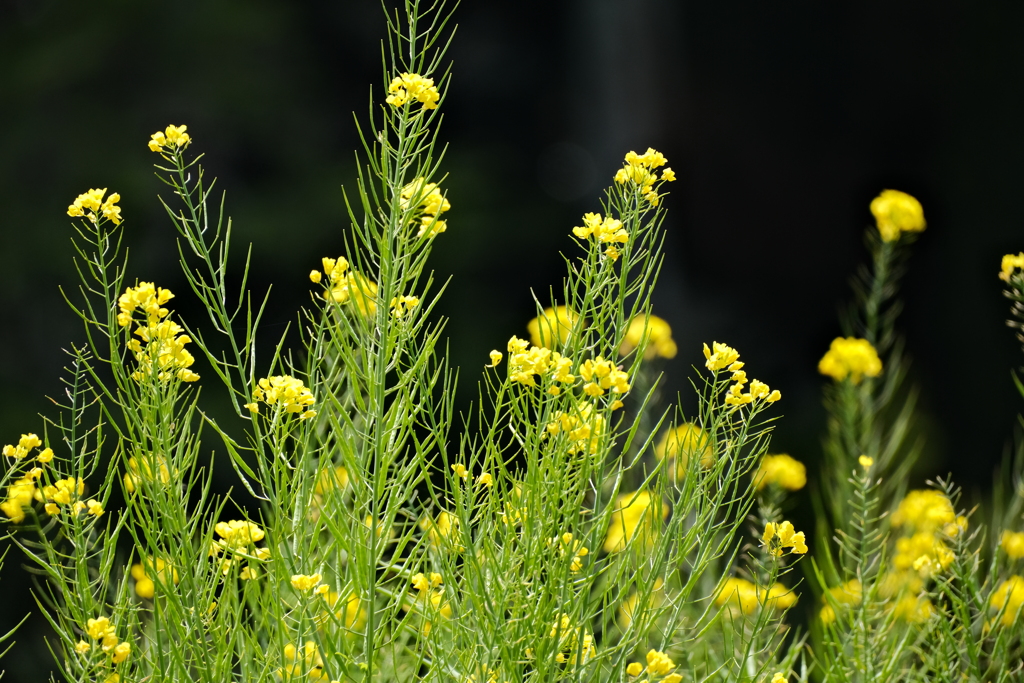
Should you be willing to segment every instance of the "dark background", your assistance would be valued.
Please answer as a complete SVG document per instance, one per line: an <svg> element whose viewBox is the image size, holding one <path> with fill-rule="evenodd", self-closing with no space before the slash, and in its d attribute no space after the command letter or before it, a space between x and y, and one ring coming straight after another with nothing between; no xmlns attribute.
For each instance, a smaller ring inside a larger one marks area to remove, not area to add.
<svg viewBox="0 0 1024 683"><path fill-rule="evenodd" d="M927 442L920 478L949 472L970 491L984 490L1009 443L1020 402L1008 373L1022 358L1004 322L1007 309L997 276L1001 254L1024 249L1019 213L1022 137L1019 129L1024 75L1023 4L1015 2L786 2L750 3L595 0L492 2L465 0L456 15L459 28L451 53L454 77L444 105L449 232L437 238L433 268L452 281L439 309L448 318L452 362L461 368L460 407L472 399L480 365L533 315L532 288L541 296L563 276L560 252L575 253L570 230L596 203L627 150L654 147L665 154L680 179L669 188L665 265L653 309L673 326L681 354L666 366L670 390L683 390L703 341L722 340L740 349L752 374L784 392L773 450L788 452L816 469L824 425L816 363L839 330L835 311L849 296L848 278L866 255L861 242L870 200L883 188L903 189L922 200L929 226L916 245L903 291L907 309L901 321L921 395ZM340 255L345 218L340 185L353 187L354 111L364 116L371 87L381 99L380 46L385 24L377 1L187 0L173 4L102 0L0 0L0 444L42 427L38 415L61 390L62 349L82 334L59 291L76 287L66 206L89 187L106 187L121 193L132 278L152 280L177 292L176 310L197 317L174 259L174 233L155 197L163 189L151 171L148 135L170 123L187 123L209 174L219 176L239 246L252 242L255 289L274 283L269 329L282 329L308 297L308 273L324 255ZM19 646L2 661L9 683L37 680L48 667L41 639L48 627L38 618L18 632ZM0 580L0 632L34 606L14 551Z"/></svg>

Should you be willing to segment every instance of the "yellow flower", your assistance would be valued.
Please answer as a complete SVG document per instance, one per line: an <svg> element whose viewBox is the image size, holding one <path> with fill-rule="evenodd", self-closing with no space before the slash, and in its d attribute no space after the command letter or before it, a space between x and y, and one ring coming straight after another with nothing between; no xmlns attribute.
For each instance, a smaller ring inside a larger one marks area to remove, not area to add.
<svg viewBox="0 0 1024 683"><path fill-rule="evenodd" d="M1009 282L1015 270L1024 270L1024 252L1021 252L1016 255L1012 254L1007 254L1002 257L1001 270L999 278L1005 282Z"/></svg>
<svg viewBox="0 0 1024 683"><path fill-rule="evenodd" d="M806 545L804 532L795 532L793 525L786 520L778 524L767 522L762 539L762 545L772 556L782 556L784 548L791 548L791 554L805 554L808 550Z"/></svg>
<svg viewBox="0 0 1024 683"><path fill-rule="evenodd" d="M449 211L451 207L450 203L436 183L426 183L425 178L420 177L403 187L400 193L401 210L410 212L409 220L413 223L419 223L418 237L426 236L431 237L446 231L446 221L439 219L440 214Z"/></svg>
<svg viewBox="0 0 1024 683"><path fill-rule="evenodd" d="M233 520L225 522L218 522L213 529L223 540L219 542L215 541L220 547L230 550L244 549L262 540L265 536L264 531L257 525L251 522L240 520Z"/></svg>
<svg viewBox="0 0 1024 683"><path fill-rule="evenodd" d="M849 377L854 384L859 384L863 376L876 377L882 373L882 363L874 347L865 339L839 337L833 340L828 351L819 362L818 369L820 373L840 381Z"/></svg>
<svg viewBox="0 0 1024 683"><path fill-rule="evenodd" d="M469 475L468 469L462 464L454 464L450 466L452 470L455 475L463 480L467 479Z"/></svg>
<svg viewBox="0 0 1024 683"><path fill-rule="evenodd" d="M957 521L956 515L950 500L942 493L932 489L910 491L899 504L892 516L892 524L896 527L905 527L912 530L932 534Z"/></svg>
<svg viewBox="0 0 1024 683"><path fill-rule="evenodd" d="M931 603L927 598L910 595L905 595L898 600L893 608L893 613L896 618L911 623L922 623L928 620L934 611Z"/></svg>
<svg viewBox="0 0 1024 683"><path fill-rule="evenodd" d="M414 73L403 73L393 79L388 88L388 95L385 103L395 107L400 107L413 100L420 102L425 110L436 109L439 99L439 93L432 79L424 77Z"/></svg>
<svg viewBox="0 0 1024 683"><path fill-rule="evenodd" d="M331 591L322 594L325 604L326 613L319 614L315 619L317 625L322 625L333 618L343 624L347 631L357 631L365 625L367 613L357 593L353 592L348 595L347 599L342 600L339 593Z"/></svg>
<svg viewBox="0 0 1024 683"><path fill-rule="evenodd" d="M33 499L36 493L36 487L33 479L29 476L18 479L8 487L6 500L0 504L0 511L11 523L18 524L24 521L25 517L24 509L31 507Z"/></svg>
<svg viewBox="0 0 1024 683"><path fill-rule="evenodd" d="M634 539L638 539L638 547L652 549L659 530L660 522L668 516L669 506L646 489L637 492L621 494L617 499L618 508L612 513L603 548L605 552L617 552L626 548ZM659 520L658 515L659 507L661 513Z"/></svg>
<svg viewBox="0 0 1024 683"><path fill-rule="evenodd" d="M879 196L872 200L870 209L876 220L879 233L884 241L889 242L897 240L902 232L922 232L926 226L922 207L919 201L911 195L895 190L884 190Z"/></svg>
<svg viewBox="0 0 1024 683"><path fill-rule="evenodd" d="M549 638L557 638L557 648L555 659L559 664L568 663L574 665L585 664L596 655L596 648L594 642L593 635L577 626L573 626L569 616L563 613L555 622L549 634Z"/></svg>
<svg viewBox="0 0 1024 683"><path fill-rule="evenodd" d="M154 325L169 314L169 310L164 306L175 296L171 291L163 288L158 288L151 282L141 282L135 287L128 287L118 300L118 305L120 312L117 319L120 326L125 327L131 324L133 312L140 310L146 317L148 325Z"/></svg>
<svg viewBox="0 0 1024 683"><path fill-rule="evenodd" d="M606 422L603 416L592 403L585 401L576 402L574 409L569 412L560 411L555 415L555 419L546 426L546 434L554 436L563 433L567 435L569 443L567 451L571 456L580 453L596 454L602 438L606 430Z"/></svg>
<svg viewBox="0 0 1024 683"><path fill-rule="evenodd" d="M698 457L701 467L708 468L714 464L714 453L709 436L698 426L692 423L685 423L668 430L662 437L654 448L654 454L660 460L667 458L675 462L676 476L682 478L686 474L690 457Z"/></svg>
<svg viewBox="0 0 1024 683"><path fill-rule="evenodd" d="M76 643L75 650L79 654L84 654L88 653L91 649L91 644L84 640L80 640Z"/></svg>
<svg viewBox="0 0 1024 683"><path fill-rule="evenodd" d="M647 662L646 670L651 677L665 677L676 665L665 653L652 649L647 654L646 658Z"/></svg>
<svg viewBox="0 0 1024 683"><path fill-rule="evenodd" d="M140 381L144 378L155 374L158 380L165 381L175 377L185 382L192 382L200 379L197 374L188 369L194 362L194 357L183 347L192 341L189 336L181 334L184 330L173 321L164 321L137 328L134 333L142 339L129 341L128 347L134 354L140 368L132 374L133 379Z"/></svg>
<svg viewBox="0 0 1024 683"><path fill-rule="evenodd" d="M170 125L162 132L158 131L151 136L148 146L151 151L158 152L164 149L171 151L182 149L188 145L191 140L190 136L186 133L187 125L176 126Z"/></svg>
<svg viewBox="0 0 1024 683"><path fill-rule="evenodd" d="M763 605L767 604L770 607L781 609L788 609L797 603L798 599L797 594L783 584L775 583L766 591L759 589L757 591L758 602Z"/></svg>
<svg viewBox="0 0 1024 683"><path fill-rule="evenodd" d="M638 677L642 673L644 668L642 664L638 662L631 662L626 668L626 673L631 677Z"/></svg>
<svg viewBox="0 0 1024 683"><path fill-rule="evenodd" d="M756 609L759 603L757 590L754 584L744 579L730 576L724 583L722 588L715 598L715 604L720 607L738 608L742 614L752 614Z"/></svg>
<svg viewBox="0 0 1024 683"><path fill-rule="evenodd" d="M787 490L794 491L801 489L806 485L806 469L803 464L786 454L766 455L763 459L759 469L754 477L757 489L761 489L768 485L774 485Z"/></svg>
<svg viewBox="0 0 1024 683"><path fill-rule="evenodd" d="M1024 533L1005 530L1001 533L1000 546L1007 554L1012 559L1020 559L1024 558Z"/></svg>
<svg viewBox="0 0 1024 683"><path fill-rule="evenodd" d="M585 393L594 397L603 395L608 390L617 394L624 394L629 391L628 374L617 368L613 361L607 360L599 357L585 361L578 371L586 383L583 388Z"/></svg>
<svg viewBox="0 0 1024 683"><path fill-rule="evenodd" d="M253 393L253 401L261 401L271 406L278 404L285 414L293 414L300 413L300 419L306 419L315 416L316 412L309 409L315 402L315 398L301 380L287 376L273 376L260 379Z"/></svg>
<svg viewBox="0 0 1024 683"><path fill-rule="evenodd" d="M492 350L489 355L491 363L484 367L491 368L496 367L501 361L503 356L501 352L496 350Z"/></svg>
<svg viewBox="0 0 1024 683"><path fill-rule="evenodd" d="M621 631L626 631L632 624L638 608L639 595L634 590L620 605L617 612L617 622ZM662 604L664 600L664 592L662 589L664 585L664 581L662 577L658 577L655 581L646 609L650 610L659 608Z"/></svg>
<svg viewBox="0 0 1024 683"><path fill-rule="evenodd" d="M773 676L771 683L787 683L787 677L781 672L776 672Z"/></svg>
<svg viewBox="0 0 1024 683"><path fill-rule="evenodd" d="M874 463L874 459L868 456L864 455L860 455L858 459L858 463L866 470L871 468Z"/></svg>
<svg viewBox="0 0 1024 683"><path fill-rule="evenodd" d="M94 224L98 224L101 217L111 221L116 225L120 224L122 220L120 214L121 208L115 204L120 200L120 194L112 193L104 202L103 197L106 192L106 188L101 189L92 189L78 196L68 208L67 214L72 217L85 217Z"/></svg>
<svg viewBox="0 0 1024 683"><path fill-rule="evenodd" d="M645 342L644 359L649 360L658 357L669 359L674 358L677 353L677 347L672 337L671 328L665 320L653 315L646 318L642 315L637 315L631 320L625 336L619 350L620 355L624 356Z"/></svg>
<svg viewBox="0 0 1024 683"><path fill-rule="evenodd" d="M583 226L573 228L572 232L578 238L584 240L592 236L596 243L609 245L604 254L612 261L618 260L619 252L615 244L627 244L629 235L619 220L608 217L604 217L599 213L586 213L583 218Z"/></svg>
<svg viewBox="0 0 1024 683"><path fill-rule="evenodd" d="M552 348L556 346L566 344L572 331L578 320L577 314L565 306L547 307L541 315L528 322L527 327L532 343L535 347Z"/></svg>
<svg viewBox="0 0 1024 683"><path fill-rule="evenodd" d="M319 585L322 578L321 574L318 573L313 575L303 575L299 574L291 576L290 582L293 588L302 591L306 591L314 589Z"/></svg>
<svg viewBox="0 0 1024 683"><path fill-rule="evenodd" d="M713 342L714 353L712 353L707 344L703 344L703 350L706 360L706 367L713 372L717 372L723 369L730 368L730 370L735 372L742 368L742 363L734 369L729 367L738 363L739 353L734 349L724 344L717 342Z"/></svg>
<svg viewBox="0 0 1024 683"><path fill-rule="evenodd" d="M170 481L170 472L167 466L165 458L161 455L148 453L130 457L127 462L127 470L123 478L125 489L132 494L142 484L149 485L154 484L167 485Z"/></svg>
<svg viewBox="0 0 1024 683"><path fill-rule="evenodd" d="M120 663L126 660L130 654L131 648L130 644L126 642L121 642L114 647L111 655L113 663L116 664Z"/></svg>
<svg viewBox="0 0 1024 683"><path fill-rule="evenodd" d="M55 481L53 485L44 486L42 489L35 492L35 497L40 500L52 505L70 505L76 501L84 493L84 481L80 478L71 477ZM55 514L48 508L47 511L51 514Z"/></svg>
<svg viewBox="0 0 1024 683"><path fill-rule="evenodd" d="M390 305L391 312L394 317L399 319L403 318L415 308L419 303L418 297L404 296L392 298Z"/></svg>
<svg viewBox="0 0 1024 683"><path fill-rule="evenodd" d="M101 640L114 634L114 628L107 617L102 617L98 618L91 618L87 620L86 629L86 633L95 640Z"/></svg>
<svg viewBox="0 0 1024 683"><path fill-rule="evenodd" d="M3 455L9 457L19 460L24 459L33 448L37 448L42 445L41 440L33 433L22 434L17 446L11 445L5 445L2 450ZM46 463L52 460L52 450L46 449L39 453L37 457L42 458L46 456L48 451L48 459L39 461Z"/></svg>
<svg viewBox="0 0 1024 683"><path fill-rule="evenodd" d="M493 485L493 476L489 473L484 472L477 479L477 483L486 487L489 488Z"/></svg>
<svg viewBox="0 0 1024 683"><path fill-rule="evenodd" d="M436 549L453 549L460 553L464 548L458 542L460 534L459 529L459 518L446 511L440 511L435 520L425 515L419 522L420 529L427 534L431 544Z"/></svg>
<svg viewBox="0 0 1024 683"><path fill-rule="evenodd" d="M153 577L146 573L147 567L152 571L156 578L162 582L172 581L176 585L180 579L178 573L164 558L155 558L151 559L144 559L142 563L132 565L130 571L131 576L135 579L135 591L138 596L145 599L152 599L155 593L156 583Z"/></svg>
<svg viewBox="0 0 1024 683"><path fill-rule="evenodd" d="M565 532L561 536L557 536L549 540L548 544L557 548L560 557L567 557L571 555L570 568L570 573L577 573L583 568L583 562L582 558L588 555L589 551L580 540L574 540L573 534L569 532Z"/></svg>
<svg viewBox="0 0 1024 683"><path fill-rule="evenodd" d="M992 608L1003 611L999 622L1004 626L1010 626L1016 621L1024 604L1024 577L1014 575L1001 584L999 588L992 594L989 603Z"/></svg>
<svg viewBox="0 0 1024 683"><path fill-rule="evenodd" d="M655 169L665 165L666 161L664 155L649 147L644 154L640 155L633 151L626 153L624 166L618 170L614 177L616 183L628 186L632 190L640 194L655 207L658 203L659 196L655 189L655 184L664 181L670 182L675 180L675 174L670 168L664 168L660 180Z"/></svg>

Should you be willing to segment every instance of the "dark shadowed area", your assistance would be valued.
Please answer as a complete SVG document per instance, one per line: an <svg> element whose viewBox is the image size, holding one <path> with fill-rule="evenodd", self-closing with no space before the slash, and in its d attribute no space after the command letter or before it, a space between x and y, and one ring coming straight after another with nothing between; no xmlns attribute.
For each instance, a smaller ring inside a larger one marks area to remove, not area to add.
<svg viewBox="0 0 1024 683"><path fill-rule="evenodd" d="M577 253L570 231L596 204L627 150L660 149L680 179L669 188L665 262L653 311L670 322L681 352L665 366L667 395L688 391L689 366L702 363L701 342L724 341L740 350L751 373L784 393L773 448L807 462L813 479L825 426L817 362L839 330L836 311L849 297L848 279L866 256L861 233L872 222L867 204L883 187L908 191L922 201L929 227L915 245L903 291L906 309L901 321L920 393L926 436L924 462L912 487L950 471L968 492L984 492L1009 444L1021 402L1009 374L1023 359L1004 321L1009 310L996 276L1003 253L1024 250L1019 199L1024 139L1019 122L1024 81L1023 4L1010 2L721 3L668 0L568 0L564 2L465 0L459 9L441 139L447 141L448 232L438 237L432 263L440 279L451 278L438 309L448 322L452 364L460 368L459 407L467 409L489 350L499 348L535 314L531 290L546 306L549 288L560 289L564 255ZM239 263L251 241L254 291L273 285L266 329L268 346L311 297L307 274L325 256L339 256L347 220L341 186L354 187L355 114L365 121L370 92L381 102L385 81L379 59L385 26L379 2L190 1L170 4L101 0L0 0L0 255L0 444L43 428L39 416L62 391L63 350L83 336L61 293L76 296L67 206L81 191L100 186L120 193L130 254L129 279L151 280L178 293L175 310L186 320L202 320L177 269L175 234L156 197L166 190L152 173L148 136L169 123L185 124L227 200ZM49 629L32 597L18 548L10 549L0 582L0 635L30 610L36 614L17 634L18 645L0 662L7 683L42 680L52 667L43 637ZM233 486L233 472L215 453L219 487ZM230 419L211 386L210 412Z"/></svg>

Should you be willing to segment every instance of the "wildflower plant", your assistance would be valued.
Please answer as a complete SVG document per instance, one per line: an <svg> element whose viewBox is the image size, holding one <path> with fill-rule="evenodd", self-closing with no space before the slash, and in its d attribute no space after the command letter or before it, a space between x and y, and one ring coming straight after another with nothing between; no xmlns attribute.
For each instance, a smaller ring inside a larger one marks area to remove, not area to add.
<svg viewBox="0 0 1024 683"><path fill-rule="evenodd" d="M897 408L906 368L894 329L896 280L911 234L925 228L920 205L909 195L887 190L873 204L872 267L861 274L856 306L819 367L830 378L826 476L819 533L796 529L785 512L808 481L805 465L786 454L769 454L772 419L783 393L754 377L737 350L716 340L695 350L676 347L668 322L651 314L651 296L662 262L662 224L673 174L660 151L628 152L593 211L565 231L576 239L562 280L528 323L482 361L479 401L470 415L454 415L455 376L441 350L445 322L432 313L443 288L427 265L434 241L458 232L458 205L447 197L439 130L449 78L443 55L451 35L447 9L409 0L388 21L384 74L358 127L363 143L357 184L344 198L349 227L335 250L309 267L309 301L296 310L296 324L265 352L259 330L267 299L249 291L247 258L238 276L229 266L233 227L200 164L202 139L184 125L170 125L149 138L188 288L175 293L134 273L121 244L126 224L115 193L89 189L70 204L80 288L64 295L86 330L84 344L70 347L64 397L42 427L4 445L0 512L32 569L42 576L37 596L51 627L58 674L68 681L631 681L678 683L684 679L782 683L791 679L866 680L873 678L1008 680L999 666L1020 656L1024 534L1007 512L997 551L985 560L952 484L905 493L914 403ZM659 363L678 355L693 362L697 409L690 415L661 401ZM789 610L801 600L796 564L808 552L817 555L809 575L823 600L812 636L789 625ZM212 488L210 450L225 454L253 506ZM215 420L200 403L199 387L223 388L234 415ZM173 308L187 296L200 304L206 317L184 319ZM1011 258L1002 278L1018 291L1020 264Z"/></svg>

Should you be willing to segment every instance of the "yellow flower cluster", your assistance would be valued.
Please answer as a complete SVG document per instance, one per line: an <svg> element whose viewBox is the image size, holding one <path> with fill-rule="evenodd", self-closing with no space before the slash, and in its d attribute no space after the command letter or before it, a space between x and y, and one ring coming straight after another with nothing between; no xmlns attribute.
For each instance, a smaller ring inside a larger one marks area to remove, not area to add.
<svg viewBox="0 0 1024 683"><path fill-rule="evenodd" d="M298 574L290 576L290 583L295 590L304 591L313 591L316 595L325 594L329 591L329 587L321 582L323 576L319 573L311 575L306 575Z"/></svg>
<svg viewBox="0 0 1024 683"><path fill-rule="evenodd" d="M316 622L321 625L332 619L339 621L349 631L360 630L366 623L367 613L358 594L354 592L349 593L348 597L343 602L341 595L333 590L322 594L325 603L326 611L315 618Z"/></svg>
<svg viewBox="0 0 1024 683"><path fill-rule="evenodd" d="M801 489L806 485L806 469L804 465L787 454L779 454L777 455L765 455L757 472L754 477L755 486L759 490L770 484L787 490L794 491Z"/></svg>
<svg viewBox="0 0 1024 683"><path fill-rule="evenodd" d="M806 545L804 532L796 532L792 524L786 520L778 524L772 523L767 523L761 540L762 545L769 554L777 557L782 555L785 548L791 548L791 554L806 554L809 549Z"/></svg>
<svg viewBox="0 0 1024 683"><path fill-rule="evenodd" d="M890 242L898 240L902 232L920 232L925 229L926 223L923 214L923 209L919 201L911 195L895 190L883 190L883 192L871 202L870 209L876 220L878 229L883 241Z"/></svg>
<svg viewBox="0 0 1024 683"><path fill-rule="evenodd" d="M299 419L308 419L317 415L316 411L308 409L315 403L315 398L301 380L286 375L263 378L258 381L257 386L253 391L253 402L244 405L247 409L254 413L259 413L259 406L257 402L261 401L270 406L278 405L279 409L287 414L300 414Z"/></svg>
<svg viewBox="0 0 1024 683"><path fill-rule="evenodd" d="M754 613L759 605L771 608L788 609L797 603L798 597L793 591L782 584L775 583L766 591L760 589L753 583L745 579L730 576L723 584L722 590L718 593L715 599L715 604L720 607L726 607L737 610L743 614L749 615Z"/></svg>
<svg viewBox="0 0 1024 683"><path fill-rule="evenodd" d="M240 577L244 580L257 579L258 573L256 568L251 561L252 557L261 562L271 559L271 551L267 548L256 547L256 543L264 539L265 533L262 528L252 522L241 520L233 520L225 522L218 522L213 529L220 538L212 541L209 555L213 557L219 556L222 552L230 556L239 555L245 559L249 559L250 563L241 570ZM232 564L232 558L225 558L221 564L221 570L223 574L227 574Z"/></svg>
<svg viewBox="0 0 1024 683"><path fill-rule="evenodd" d="M571 557L569 564L570 573L577 573L583 568L583 558L589 554L588 548L583 545L583 541L579 540L574 540L574 535L569 532L565 532L561 536L557 536L549 540L549 545L557 548L560 557Z"/></svg>
<svg viewBox="0 0 1024 683"><path fill-rule="evenodd" d="M539 347L552 348L566 344L580 316L566 306L547 307L538 317L530 320L527 324L527 329L532 345Z"/></svg>
<svg viewBox="0 0 1024 683"><path fill-rule="evenodd" d="M127 470L123 478L124 486L129 493L133 493L143 485L156 484L165 485L170 482L170 472L164 456L152 452L138 456L131 456L127 462Z"/></svg>
<svg viewBox="0 0 1024 683"><path fill-rule="evenodd" d="M35 433L30 433L21 435L17 446L11 445L5 445L2 450L2 455L19 460L24 459L32 449L37 448L42 445L42 442ZM40 452L37 456L38 461L46 463L52 460L53 454L52 450L48 448Z"/></svg>
<svg viewBox="0 0 1024 683"><path fill-rule="evenodd" d="M839 586L829 589L828 596L822 595L822 601L826 604L820 611L819 616L823 624L828 625L835 622L837 616L834 608L828 599L829 597L841 607L855 606L860 604L863 594L862 586L859 580L854 579Z"/></svg>
<svg viewBox="0 0 1024 683"><path fill-rule="evenodd" d="M993 610L1001 610L1000 623L1004 626L1010 626L1019 618L1024 607L1024 577L1013 575L1001 584L997 590L992 593L989 604Z"/></svg>
<svg viewBox="0 0 1024 683"><path fill-rule="evenodd" d="M120 198L119 193L112 193L104 200L106 188L101 189L91 189L87 192L79 195L68 208L67 215L73 217L85 217L94 224L98 224L101 217L118 225L122 222L121 213L121 207L116 205Z"/></svg>
<svg viewBox="0 0 1024 683"><path fill-rule="evenodd" d="M390 305L391 313L393 317L400 319L404 318L408 314L419 304L419 298L412 296L404 296L392 298Z"/></svg>
<svg viewBox="0 0 1024 683"><path fill-rule="evenodd" d="M305 642L301 648L297 648L293 643L286 644L283 650L284 660L293 663L278 672L279 676L286 680L305 677L310 681L327 683L328 677L323 673L324 663L319 653L316 643L310 640Z"/></svg>
<svg viewBox="0 0 1024 683"><path fill-rule="evenodd" d="M871 377L878 377L882 371L882 363L874 347L865 339L849 337L845 338L840 337L833 340L828 351L819 362L818 369L821 374L831 377L837 381L841 381L849 377L854 384L859 384L864 376Z"/></svg>
<svg viewBox="0 0 1024 683"><path fill-rule="evenodd" d="M419 223L417 237L427 236L432 237L447 230L446 221L439 219L439 215L450 210L451 205L436 183L426 183L425 178L420 177L403 187L400 193L400 203L402 211L411 211L412 215L410 221Z"/></svg>
<svg viewBox="0 0 1024 683"><path fill-rule="evenodd" d="M460 553L464 548L458 541L460 535L458 517L446 511L441 510L433 520L429 515L423 516L419 522L420 527L427 535L432 547L436 549L450 548Z"/></svg>
<svg viewBox="0 0 1024 683"><path fill-rule="evenodd" d="M587 401L581 401L576 403L574 410L568 413L560 410L555 417L546 427L546 433L551 435L566 434L569 442L568 452L571 456L579 453L596 454L601 440L606 430L606 422L602 414L596 410L594 405Z"/></svg>
<svg viewBox="0 0 1024 683"><path fill-rule="evenodd" d="M691 423L684 423L666 431L654 448L654 454L660 460L669 459L670 465L674 460L675 466L675 476L680 479L685 476L691 458L698 458L701 466L706 469L711 467L715 463L714 452L710 438L698 425Z"/></svg>
<svg viewBox="0 0 1024 683"><path fill-rule="evenodd" d="M36 492L35 479L31 473L16 480L8 487L6 498L0 505L0 511L11 523L18 524L23 522L26 516L24 510L31 507Z"/></svg>
<svg viewBox="0 0 1024 683"><path fill-rule="evenodd" d="M400 107L413 100L420 102L425 110L436 109L439 99L439 93L432 79L423 77L418 74L403 73L393 79L388 88L388 95L385 103L395 107Z"/></svg>
<svg viewBox="0 0 1024 683"><path fill-rule="evenodd" d="M592 397L602 396L609 390L613 393L621 395L628 393L630 388L628 373L617 368L613 361L606 360L599 356L597 358L586 360L580 368L579 372L584 381L583 392Z"/></svg>
<svg viewBox="0 0 1024 683"><path fill-rule="evenodd" d="M1001 535L1000 542L1000 547L1007 553L1008 557L1015 560L1024 558L1024 533L1020 532L1013 532L1008 530L1004 530Z"/></svg>
<svg viewBox="0 0 1024 683"><path fill-rule="evenodd" d="M322 261L323 273L314 269L309 276L312 283L320 283L325 274L328 279L328 289L322 293L323 298L332 300L339 304L350 303L361 316L369 318L375 315L377 310L377 301L378 285L361 274L349 269L349 262L343 256L336 259L324 257Z"/></svg>
<svg viewBox="0 0 1024 683"><path fill-rule="evenodd" d="M635 492L620 494L617 499L618 508L612 513L602 550L608 553L622 551L631 543L635 541L640 549L649 550L653 548L657 537L660 532L660 524L668 515L670 507L647 489Z"/></svg>
<svg viewBox="0 0 1024 683"><path fill-rule="evenodd" d="M944 569L955 559L954 553L945 545L944 538L956 536L967 528L967 519L956 515L951 503L943 493L933 490L911 490L903 499L892 516L892 527L903 529L904 535L897 539L893 563L896 571L905 572L912 569L924 579Z"/></svg>
<svg viewBox="0 0 1024 683"><path fill-rule="evenodd" d="M661 173L660 179L655 169L665 165L666 159L664 155L649 147L644 154L639 155L632 151L626 154L624 166L615 173L614 181L622 186L629 183L631 187L639 191L651 205L657 206L661 199L654 184L665 181L671 182L676 179L673 170L666 167Z"/></svg>
<svg viewBox="0 0 1024 683"><path fill-rule="evenodd" d="M131 566L130 573L135 580L135 591L138 596L145 599L152 599L155 594L156 584L154 577L165 584L170 581L177 585L179 578L178 571L162 558L149 558ZM152 572L153 576L146 572Z"/></svg>
<svg viewBox="0 0 1024 683"><path fill-rule="evenodd" d="M1005 282L1009 282L1011 278L1016 270L1024 270L1024 251L1017 254L1006 254L1002 257L1001 270L999 278Z"/></svg>
<svg viewBox="0 0 1024 683"><path fill-rule="evenodd" d="M118 664L126 660L130 656L131 648L129 643L120 641L115 634L115 629L107 617L94 618L87 619L85 632L88 636L99 643L102 651L110 656L113 664ZM80 654L85 654L91 650L92 644L83 640L78 642L75 649Z"/></svg>
<svg viewBox="0 0 1024 683"><path fill-rule="evenodd" d="M618 259L620 252L616 245L628 243L629 235L620 221L609 216L602 218L601 213L586 213L583 217L583 226L575 227L571 230L578 239L585 240L592 236L598 244L608 244L604 252L605 257L614 262Z"/></svg>
<svg viewBox="0 0 1024 683"><path fill-rule="evenodd" d="M677 346L672 337L672 329L665 320L653 315L646 317L642 315L637 315L631 320L625 336L619 350L620 355L625 356L642 344L645 345L644 354L644 360L651 360L657 357L668 359L674 358L677 353Z"/></svg>
<svg viewBox="0 0 1024 683"><path fill-rule="evenodd" d="M172 125L168 125L165 131L153 133L148 144L149 149L154 152L160 152L163 150L173 151L185 148L191 141L190 136L186 133L187 125L176 126Z"/></svg>
<svg viewBox="0 0 1024 683"><path fill-rule="evenodd" d="M744 363L739 361L739 353L733 348L718 342L713 342L714 351L704 343L703 350L706 360L705 366L714 373L725 369L732 373L730 380L734 383L729 389L724 399L727 405L738 406L749 404L756 400L762 399L769 403L773 403L781 399L781 393L777 390L772 391L768 385L755 379L749 381L750 386L747 392L742 391L748 383L746 372L742 370Z"/></svg>
<svg viewBox="0 0 1024 683"><path fill-rule="evenodd" d="M646 654L647 667L639 662L633 662L626 666L626 674L633 679L646 672L648 681L655 681L659 680L663 683L679 683L683 677L677 673L671 673L676 665L665 653L652 649Z"/></svg>
<svg viewBox="0 0 1024 683"><path fill-rule="evenodd" d="M552 626L549 637L557 639L557 648L555 656L555 661L560 664L583 665L596 656L596 648L593 635L585 630L573 625L569 616L563 613Z"/></svg>
<svg viewBox="0 0 1024 683"><path fill-rule="evenodd" d="M176 378L185 382L192 382L199 379L199 375L188 369L194 364L194 357L184 348L191 340L177 323L163 319L170 314L165 304L175 296L170 290L155 287L152 282L141 282L135 287L128 287L118 300L119 313L116 320L122 328L131 325L135 311L143 313L146 319L144 325L140 324L133 333L141 339L129 341L128 348L133 352L140 368L131 375L137 381L154 374L160 382Z"/></svg>
<svg viewBox="0 0 1024 683"><path fill-rule="evenodd" d="M444 600L444 589L442 575L432 571L428 576L422 573L418 573L411 577L411 585L417 592L412 598L411 603L404 606L407 611L414 608L422 615L431 619L439 616L449 620L454 612L449 601ZM432 622L425 619L421 625L421 631L424 636L428 635L432 629Z"/></svg>
<svg viewBox="0 0 1024 683"><path fill-rule="evenodd" d="M552 381L571 385L577 378L570 373L573 360L543 346L530 346L528 342L514 336L508 341L509 365L509 375L511 380L532 387L537 386L535 376L543 377L550 374ZM548 390L557 396L561 390L556 385Z"/></svg>

